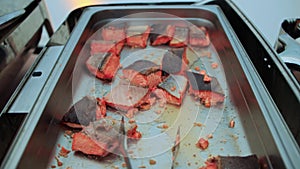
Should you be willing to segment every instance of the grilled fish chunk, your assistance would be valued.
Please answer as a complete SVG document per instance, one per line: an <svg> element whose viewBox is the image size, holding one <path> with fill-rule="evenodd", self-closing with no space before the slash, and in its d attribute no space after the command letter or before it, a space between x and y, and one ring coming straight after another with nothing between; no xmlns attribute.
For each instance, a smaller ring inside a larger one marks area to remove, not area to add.
<svg viewBox="0 0 300 169"><path fill-rule="evenodd" d="M135 62L122 70L123 72L124 78L130 81L130 84L137 86L147 87L151 88L156 87L161 81L162 70L161 72L160 67L160 66L150 61L146 60L139 60Z"/></svg>
<svg viewBox="0 0 300 169"><path fill-rule="evenodd" d="M122 49L124 45L124 42L122 41L117 43L113 41L98 40L95 40L91 41L90 49L90 54L93 55L100 53L104 53L108 52L116 54L116 55L120 55Z"/></svg>
<svg viewBox="0 0 300 169"><path fill-rule="evenodd" d="M177 49L172 49L165 53L165 54L162 61L162 69L165 73L172 74L179 74L183 72L187 69L187 63L188 63L186 55L186 49L184 48L175 48Z"/></svg>
<svg viewBox="0 0 300 169"><path fill-rule="evenodd" d="M225 98L224 95L224 93L218 81L215 77L210 77L209 76L210 80L209 82L205 81L205 77L207 77L207 75L205 75L195 72L191 71L187 71L186 73L190 84L189 93L200 99L201 102L207 107L213 106L218 104L219 103L223 103Z"/></svg>
<svg viewBox="0 0 300 169"><path fill-rule="evenodd" d="M205 27L201 26L201 27L192 26L191 28L190 26L189 37L189 44L193 46L200 47L205 47L209 46L210 42L209 34L208 33Z"/></svg>
<svg viewBox="0 0 300 169"><path fill-rule="evenodd" d="M124 42L126 37L125 24L123 23L118 23L116 24L112 24L108 25L103 28L102 27L101 33L103 40L108 41L113 41L117 43L122 41Z"/></svg>
<svg viewBox="0 0 300 169"><path fill-rule="evenodd" d="M120 66L120 57L113 53L98 53L88 57L90 58L86 61L86 65L89 71L98 78L102 80L111 81L114 77L117 71Z"/></svg>
<svg viewBox="0 0 300 169"><path fill-rule="evenodd" d="M187 46L188 42L188 37L189 29L186 27L182 27L176 26L175 28L175 32L173 37L172 40L171 40L169 45L172 47L182 47Z"/></svg>
<svg viewBox="0 0 300 169"><path fill-rule="evenodd" d="M144 48L147 46L147 42L150 32L151 29L149 25L143 25L139 26L129 26L126 31L126 45L133 47L137 47Z"/></svg>
<svg viewBox="0 0 300 169"><path fill-rule="evenodd" d="M102 118L102 119L90 123L88 126L84 127L82 131L74 134L73 136L72 149L74 151L79 151L85 154L98 156L103 157L107 156L110 153L116 153L120 144L119 136L120 136L119 130L120 126L120 121L110 118ZM136 123L131 125L125 125L126 134L130 136L129 139L137 139L141 138L141 134L137 131L137 127Z"/></svg>
<svg viewBox="0 0 300 169"><path fill-rule="evenodd" d="M165 99L167 103L173 104L176 105L181 105L182 101L184 97L187 86L187 81L186 77L179 75L169 75L163 82L158 85L158 90L157 88L154 92L155 95L161 99Z"/></svg>
<svg viewBox="0 0 300 169"><path fill-rule="evenodd" d="M150 93L148 88L141 87L128 84L123 84L121 83L112 88L111 91L104 96L104 100L105 100L107 105L114 108L118 110L127 112L129 110L133 108L138 108L147 101L148 101Z"/></svg>
<svg viewBox="0 0 300 169"><path fill-rule="evenodd" d="M159 45L163 45L169 43L174 35L175 30L175 26L173 25L157 24L153 24L151 28L150 41L151 45L155 46Z"/></svg>
<svg viewBox="0 0 300 169"><path fill-rule="evenodd" d="M87 96L85 96L73 105L63 117L62 122L66 125L73 128L82 128L82 126L87 126L91 122L95 121L102 118L106 116L106 106L104 100Z"/></svg>

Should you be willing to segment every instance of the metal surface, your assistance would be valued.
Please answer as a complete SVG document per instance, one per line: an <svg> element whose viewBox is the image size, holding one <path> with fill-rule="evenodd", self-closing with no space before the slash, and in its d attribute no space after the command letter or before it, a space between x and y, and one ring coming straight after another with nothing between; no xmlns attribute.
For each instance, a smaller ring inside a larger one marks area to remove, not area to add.
<svg viewBox="0 0 300 169"><path fill-rule="evenodd" d="M63 46L55 46L51 47L48 47L45 53L43 53L43 56L33 71L30 77L27 81L22 90L18 95L8 112L9 113L30 113L32 108L36 102L39 95L44 86L46 81L51 73L54 66L57 62L57 60L63 48Z"/></svg>
<svg viewBox="0 0 300 169"><path fill-rule="evenodd" d="M9 107L22 86L22 79L26 79L29 71L31 70L30 67L35 65L39 58L38 55L37 45L40 39L42 32L43 25L45 27L49 36L53 33L50 25L49 24L47 12L44 2L38 2L32 1L25 9L26 12L15 21L11 24L1 31L0 38L1 61L0 64L0 79L2 84L0 87L0 96L1 94L0 104L1 114Z"/></svg>
<svg viewBox="0 0 300 169"><path fill-rule="evenodd" d="M197 7L193 6L135 6L127 7L116 7L90 8L86 10L72 34L48 80L39 97L39 101L34 106L15 142L4 162L2 167L14 168L18 167L23 168L29 167L44 168L55 163L54 156L56 156L59 150L56 145L60 144L70 149L71 139L64 136L65 128L59 125L60 120L71 104L86 94L95 94L94 83L98 89L106 86L93 78L82 65L89 54L88 49L84 48L84 44L96 27L113 19L138 12L162 12L172 14L192 21L196 24L205 24L212 25L211 40L213 45L209 49L214 61L222 63L224 71L220 71L217 75L222 83L226 97L224 113L220 122L213 133L213 137L210 141L210 148L206 151L199 151L194 145L199 138L199 134L205 126L200 127L194 126L187 132L186 124L193 124L193 122L203 123L211 110L203 106L194 104L190 96L186 95L183 105L184 113L178 113L178 107L169 106L160 118L161 122L168 123L173 121L176 116L183 121L181 131L186 134L183 138L177 159L178 163L177 168L198 167L202 166L209 154L216 155L242 155L254 153L268 161L269 166L274 168L295 167L298 162L287 156L281 149L288 149L277 132L279 128L285 128L281 120L277 121L271 118L271 113L277 117L279 113L263 85L248 57L219 8L212 6ZM72 168L99 168L100 166L108 168L121 165L121 159L117 157L108 158L100 161L87 159L83 156L76 156L72 151L67 159L62 159L65 167L72 166ZM136 147L130 147L142 154L160 147L164 144L172 144L171 138L175 138L176 131L161 136L166 141L156 145L151 141L151 146L138 142ZM156 167L167 168L171 167L171 151L169 150L150 158L155 158L157 162ZM153 126L140 125L140 129L146 137L162 131ZM149 167L148 163L149 157L139 159L133 159L133 166L147 165ZM150 19L142 21L138 19L132 18L133 22L149 22L162 21L159 19ZM228 123L233 117L236 123L236 128L228 128ZM142 122L146 113L142 114L136 120ZM96 90L98 95L103 95L105 91ZM124 51L135 52L128 49ZM227 81L221 80L223 76ZM79 71L75 71L77 66ZM275 127L274 121L277 122ZM176 128L176 125L171 128Z"/></svg>
<svg viewBox="0 0 300 169"><path fill-rule="evenodd" d="M0 16L0 30L3 29L11 24L12 22L26 12L25 11L24 9L21 9L5 15L4 16Z"/></svg>
<svg viewBox="0 0 300 169"><path fill-rule="evenodd" d="M132 169L131 163L129 158L127 150L128 146L127 139L128 139L126 135L125 126L124 116L122 116L119 132L120 134L120 139L119 137L121 145L120 146L120 150L125 162L126 166L127 169Z"/></svg>
<svg viewBox="0 0 300 169"><path fill-rule="evenodd" d="M287 34L285 33L279 36L279 40L283 43L284 43L285 47L284 51L281 53L279 55L283 61L284 62L288 64L292 64L297 65L300 69L300 44L297 42Z"/></svg>
<svg viewBox="0 0 300 169"><path fill-rule="evenodd" d="M269 117L275 121L273 123L276 128L273 135L277 135L282 138L284 138L280 144L293 145L287 149L280 149L286 156L286 158L292 159L299 156L300 134L300 118L299 114L300 104L300 88L298 83L290 72L288 68L277 55L272 46L268 43L254 26L252 22L238 9L239 8L228 0L226 4L222 1L209 1L204 4L211 4L220 6L228 19L235 33L238 37L256 70L261 78L265 86L272 97L280 112L280 114L272 115L271 113ZM283 120L285 122L282 127L276 124L276 122ZM299 145L294 145L296 140ZM235 22L240 19L243 22Z"/></svg>

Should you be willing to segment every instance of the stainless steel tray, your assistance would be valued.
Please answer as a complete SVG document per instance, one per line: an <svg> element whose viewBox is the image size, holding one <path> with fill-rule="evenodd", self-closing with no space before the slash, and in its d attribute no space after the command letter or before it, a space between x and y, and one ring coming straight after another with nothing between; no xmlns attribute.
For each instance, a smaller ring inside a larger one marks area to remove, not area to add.
<svg viewBox="0 0 300 169"><path fill-rule="evenodd" d="M60 121L70 106L84 96L89 95L102 96L117 82L118 78L111 84L104 84L89 74L84 65L85 61L89 55L88 46L89 39L98 28L110 21L120 18L131 23L148 24L173 21L183 22L187 21L199 26L205 26L209 27L212 44L207 49L195 50L201 55L209 50L212 58L204 61L207 66L212 61L219 63L220 67L215 70L210 70L219 80L226 96L224 106L209 109L195 103L187 93L183 104L180 108L168 105L162 115L158 115L152 110L138 114L136 118L144 138L129 148L133 153L132 163L135 168L142 166L149 168L171 168L171 145L174 141L176 130L178 125L182 126L183 135L177 161L176 168L198 168L204 165L204 161L211 155L244 155L255 154L266 162L270 168L282 168L284 165L276 144L276 138L271 135L272 126L268 126L264 113L276 109L267 93L263 87L258 90L258 86L263 86L251 64L247 63L247 57L222 12L217 6L193 6L163 6L97 7L87 8L81 17L62 53L39 98L21 131L18 136L19 140L15 142L14 146L5 160L3 166L13 168L46 168L57 163L55 158L59 151L58 145L71 149L71 139L64 134L66 128L61 126ZM75 168L104 168L121 167L123 161L121 157L114 155L101 159L91 159L71 152L68 158L60 158L64 168L70 167ZM165 49L149 48L142 50L125 48L121 55L123 66L132 62L132 58L126 63L127 54L135 58L152 53L157 53ZM207 150L202 151L195 146L198 139L212 133L213 138L209 139L210 145ZM159 12L173 15L178 17L157 18L155 14L151 17L144 18L134 14L142 12ZM167 122L171 129L164 131L156 127ZM233 128L229 128L228 123L233 118L237 125ZM157 165L149 165L149 158L157 161ZM205 124L201 127L193 126L194 122ZM271 103L267 109L265 103ZM113 113L108 114L112 116L118 116ZM131 17L121 18L130 15Z"/></svg>

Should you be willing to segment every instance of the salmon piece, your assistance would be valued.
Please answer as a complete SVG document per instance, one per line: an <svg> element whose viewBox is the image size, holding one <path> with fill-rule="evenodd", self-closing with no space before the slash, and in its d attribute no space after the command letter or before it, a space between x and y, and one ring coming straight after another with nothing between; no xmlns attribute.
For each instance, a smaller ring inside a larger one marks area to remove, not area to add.
<svg viewBox="0 0 300 169"><path fill-rule="evenodd" d="M156 24L151 27L150 42L152 46L163 45L169 43L172 39L174 35L175 31L175 26L173 25Z"/></svg>
<svg viewBox="0 0 300 169"><path fill-rule="evenodd" d="M172 104L177 105L181 105L187 86L187 81L186 77L179 75L169 75L163 82L158 85L158 90L157 88L154 92L154 94L160 99L166 100L166 102Z"/></svg>
<svg viewBox="0 0 300 169"><path fill-rule="evenodd" d="M63 117L62 122L66 125L73 128L82 128L82 126L87 126L91 122L98 120L105 117L106 115L106 106L105 101L99 98L95 98L87 96L85 96L73 105Z"/></svg>
<svg viewBox="0 0 300 169"><path fill-rule="evenodd" d="M114 77L117 71L120 66L120 57L113 53L97 53L97 54L90 56L88 60L86 61L86 65L89 71L98 78L102 80L111 81Z"/></svg>
<svg viewBox="0 0 300 169"><path fill-rule="evenodd" d="M136 86L147 87L151 88L155 87L161 82L161 78L162 72L160 69L160 66L150 61L144 60L139 60L135 62L122 70L123 72L123 77L129 81L130 83L131 84Z"/></svg>
<svg viewBox="0 0 300 169"><path fill-rule="evenodd" d="M182 27L176 26L175 29L174 35L171 41L170 42L169 46L174 47L182 47L187 46L188 42L188 37L189 29L186 27Z"/></svg>
<svg viewBox="0 0 300 169"><path fill-rule="evenodd" d="M125 24L123 23L119 23L121 24L116 24L105 26L101 31L101 33L103 40L108 41L112 41L117 43L122 42L124 42L126 38Z"/></svg>
<svg viewBox="0 0 300 169"><path fill-rule="evenodd" d="M104 149L104 147L102 147L99 145L93 140L88 136L82 132L78 132L80 133L76 133L73 135L72 148L73 151L79 151L85 154L91 155L102 156L102 157L106 156L109 152Z"/></svg>
<svg viewBox="0 0 300 169"><path fill-rule="evenodd" d="M147 42L150 32L151 29L149 25L143 25L139 26L129 26L126 31L126 45L133 47L137 47L144 48L147 46Z"/></svg>
<svg viewBox="0 0 300 169"><path fill-rule="evenodd" d="M218 104L219 103L223 103L225 99L225 97L222 89L218 81L215 77L209 77L212 79L208 82L207 82L204 80L207 75L205 75L195 72L191 71L187 71L186 73L190 84L189 93L200 99L201 103L202 103L207 107L213 106Z"/></svg>
<svg viewBox="0 0 300 169"><path fill-rule="evenodd" d="M110 118L102 118L102 119L90 123L88 126L84 127L82 131L74 134L72 144L72 151L79 151L85 154L90 155L94 155L102 157L106 156L110 153L117 153L120 143L120 138L119 140L120 134L119 132L121 121ZM139 139L142 137L141 133L137 130L138 126L134 122L133 124L125 125L125 129L128 139Z"/></svg>
<svg viewBox="0 0 300 169"><path fill-rule="evenodd" d="M165 73L170 74L183 74L183 73L187 68L188 61L186 55L186 49L184 48L180 48L176 49L172 49L165 53L164 57L163 55L162 65L162 69Z"/></svg>
<svg viewBox="0 0 300 169"><path fill-rule="evenodd" d="M192 26L191 28L190 26L189 37L189 44L193 46L200 47L205 47L209 46L210 42L209 34L208 33L205 27L201 26L201 27Z"/></svg>
<svg viewBox="0 0 300 169"><path fill-rule="evenodd" d="M196 144L197 147L203 150L206 150L208 148L209 144L208 140L203 138L200 138Z"/></svg>
<svg viewBox="0 0 300 169"><path fill-rule="evenodd" d="M104 99L107 105L116 109L119 110L126 112L131 109L133 108L137 108L146 102L148 102L150 97L150 93L148 88L141 87L137 86L133 86L129 84L121 84L121 83L111 89L111 91L104 96Z"/></svg>
<svg viewBox="0 0 300 169"><path fill-rule="evenodd" d="M202 167L201 169L257 169L261 168L260 165L259 161L256 155L250 155L246 156L218 156L210 158L205 162L206 166Z"/></svg>
<svg viewBox="0 0 300 169"><path fill-rule="evenodd" d="M131 139L137 139L137 140L141 138L142 136L142 135L138 130L137 132L137 127L139 126L135 125L133 127L127 131L127 137Z"/></svg>
<svg viewBox="0 0 300 169"><path fill-rule="evenodd" d="M117 55L120 55L122 49L124 45L124 43L125 42L121 41L117 43L113 41L96 40L93 40L91 43L90 47L91 49L90 54L93 55L100 53L104 53L108 52L113 53Z"/></svg>

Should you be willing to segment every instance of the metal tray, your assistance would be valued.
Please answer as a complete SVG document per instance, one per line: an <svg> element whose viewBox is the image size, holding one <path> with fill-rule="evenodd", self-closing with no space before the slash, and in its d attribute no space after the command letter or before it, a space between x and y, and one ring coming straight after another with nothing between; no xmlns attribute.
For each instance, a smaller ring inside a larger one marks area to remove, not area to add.
<svg viewBox="0 0 300 169"><path fill-rule="evenodd" d="M143 134L143 139L129 148L134 152L131 160L135 168L142 166L149 168L171 168L171 144L175 140L176 126L181 125L183 132L179 154L176 159L178 168L198 168L204 165L204 161L211 155L235 155L240 156L255 154L267 163L270 168L281 168L285 165L279 152L275 137L271 133L273 126L268 125L269 119L264 116L266 112L276 109L270 97L263 87L256 86L263 86L252 65L248 63L247 56L223 14L217 6L206 6L152 6L92 7L85 10L80 19L39 97L30 114L18 135L18 139L4 161L3 166L13 168L46 168L56 164L56 159L59 149L58 144L71 150L71 139L64 134L66 128L61 126L60 121L70 106L84 96L89 95L102 96L111 86L117 82L118 78L111 84L104 84L90 75L83 64L89 55L87 47L89 39L97 29L106 23L125 16L131 15L131 17L121 19L133 23L141 24L146 23L150 24L171 21L183 22L182 18L196 25L209 27L212 45L205 49L198 51L200 55L207 51L211 52L212 59L204 61L208 64L211 60L222 65L216 70L210 70L219 79L226 96L224 106L222 107L208 109L201 105L195 104L191 97L187 94L180 109L174 106L168 105L162 115L158 116L154 111L143 112L137 115L136 119L139 125L139 129ZM121 157L114 155L101 159L92 159L71 152L68 158L60 158L64 168L70 167L75 168L121 168L123 161ZM120 57L124 59L128 55L133 53L134 57L140 56L141 54L158 53L156 48L149 47L141 52L139 49L132 49L126 48ZM194 145L200 137L212 133L213 138L209 140L210 144L209 148L203 152ZM134 14L142 12L160 12L178 16L165 18L149 17L145 18ZM164 131L156 127L163 123L169 123L171 129ZM235 128L229 128L228 124L231 119L235 120L236 124ZM157 161L157 165L149 165L149 158ZM205 124L201 127L193 126L194 122ZM271 103L267 109L265 103ZM111 113L112 116L118 116Z"/></svg>

